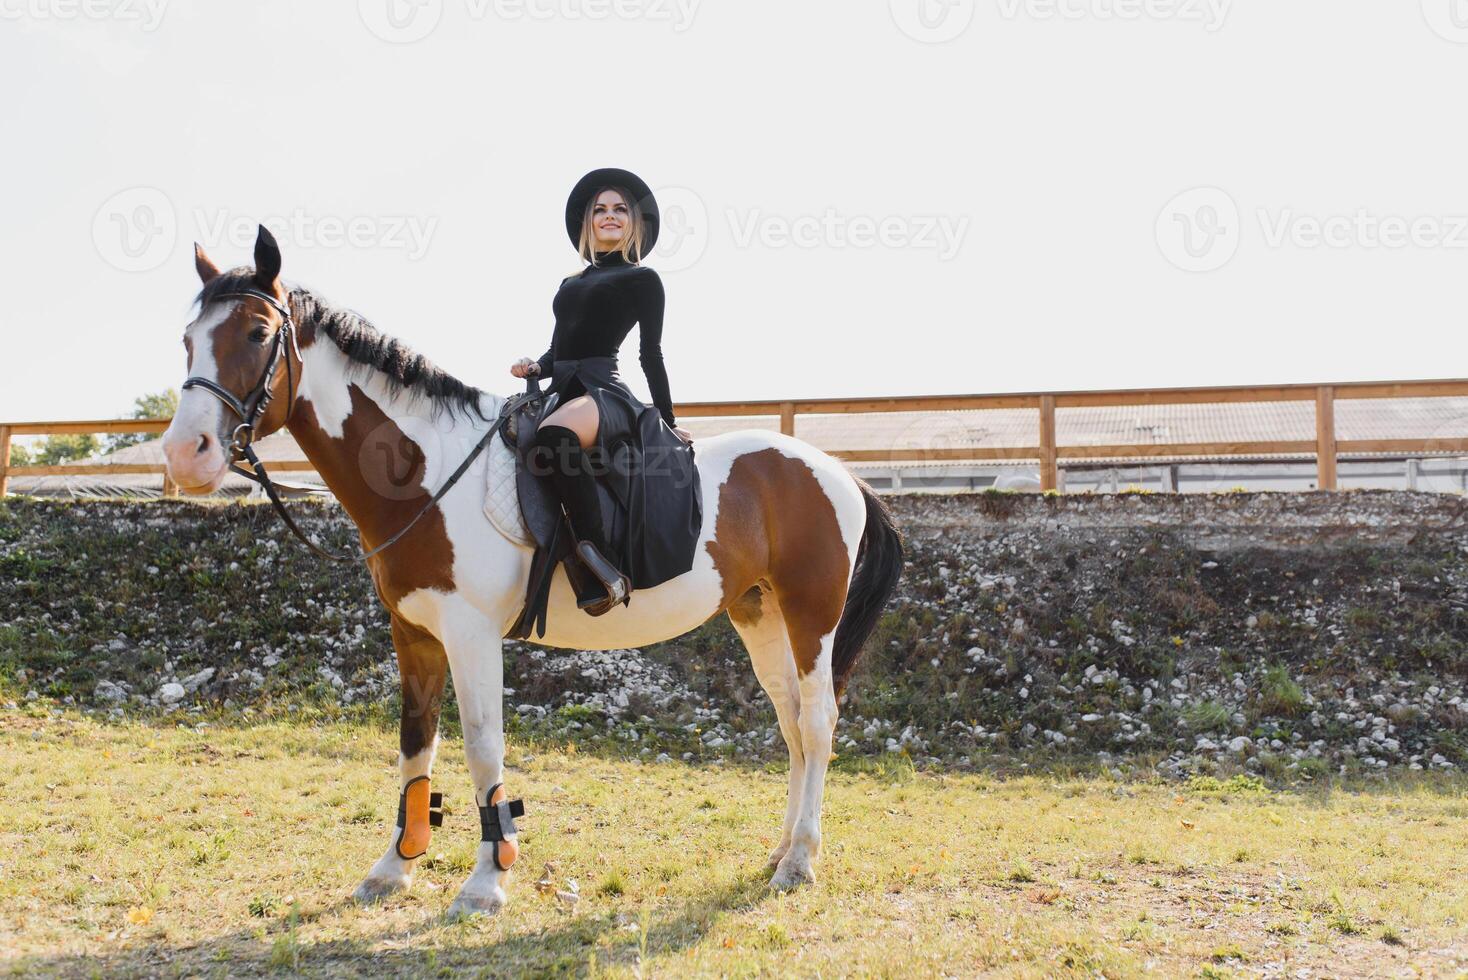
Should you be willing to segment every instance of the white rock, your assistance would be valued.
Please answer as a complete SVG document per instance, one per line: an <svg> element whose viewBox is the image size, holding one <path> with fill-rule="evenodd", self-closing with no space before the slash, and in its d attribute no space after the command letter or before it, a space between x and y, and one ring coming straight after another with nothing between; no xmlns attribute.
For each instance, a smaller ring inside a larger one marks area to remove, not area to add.
<svg viewBox="0 0 1468 980"><path fill-rule="evenodd" d="M1229 742L1229 750L1236 753L1241 753L1246 752L1252 743L1248 737L1240 736Z"/></svg>
<svg viewBox="0 0 1468 980"><path fill-rule="evenodd" d="M160 687L157 695L160 701L166 704L171 704L182 700L186 693L184 686L176 682L169 682Z"/></svg>
<svg viewBox="0 0 1468 980"><path fill-rule="evenodd" d="M194 674L182 679L182 683L187 692L191 693L196 691L210 680L212 679L216 672L216 668L212 667L207 667Z"/></svg>

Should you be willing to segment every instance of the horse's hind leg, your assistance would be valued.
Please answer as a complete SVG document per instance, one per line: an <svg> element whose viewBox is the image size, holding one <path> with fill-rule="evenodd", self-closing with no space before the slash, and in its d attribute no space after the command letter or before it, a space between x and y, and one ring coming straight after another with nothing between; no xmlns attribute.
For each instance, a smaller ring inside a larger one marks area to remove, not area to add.
<svg viewBox="0 0 1468 980"><path fill-rule="evenodd" d="M393 615L391 622L393 640L399 664L402 700L400 727L400 791L410 780L430 774L436 749L439 714L448 668L444 647L433 636ZM358 902L369 903L409 886L416 859L405 859L399 855L398 845L400 830L393 828L388 849L353 894Z"/></svg>
<svg viewBox="0 0 1468 980"><path fill-rule="evenodd" d="M794 828L799 811L805 770L805 759L798 719L800 696L794 661L779 604L773 592L753 588L729 606L728 615L748 650L758 680L775 707L780 729L789 753L790 769L787 807L780 842L770 856L770 866L778 865L790 848Z"/></svg>

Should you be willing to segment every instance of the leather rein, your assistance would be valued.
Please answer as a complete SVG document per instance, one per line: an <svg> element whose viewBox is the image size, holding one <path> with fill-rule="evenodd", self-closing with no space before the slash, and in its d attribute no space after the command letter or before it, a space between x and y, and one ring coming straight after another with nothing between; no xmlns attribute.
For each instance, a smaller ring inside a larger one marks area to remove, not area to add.
<svg viewBox="0 0 1468 980"><path fill-rule="evenodd" d="M180 389L200 388L210 393L241 420L231 435L229 470L261 486L284 523L303 543L320 557L337 562L366 561L381 553L404 537L448 492L461 478L489 443L490 439L504 426L519 403L516 396L507 399L496 421L458 467L407 524L381 544L359 555L338 555L323 548L306 535L290 514L280 495L277 483L272 480L253 449L255 429L273 397L273 380L283 356L287 377L287 414L282 426L288 423L294 407L296 383L290 353L301 359L294 320L288 306L263 291L244 289L211 297L211 301L228 298L256 298L270 305L282 318L282 325L276 332L268 360L257 383L242 401L212 379L192 375L183 382ZM527 378L527 393L520 400L540 394L538 381L532 376ZM251 469L240 467L240 461L248 462Z"/></svg>

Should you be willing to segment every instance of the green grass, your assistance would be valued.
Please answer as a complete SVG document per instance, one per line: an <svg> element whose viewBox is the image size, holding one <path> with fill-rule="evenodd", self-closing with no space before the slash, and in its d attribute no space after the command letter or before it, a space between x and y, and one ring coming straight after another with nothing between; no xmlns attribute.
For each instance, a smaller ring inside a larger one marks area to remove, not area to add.
<svg viewBox="0 0 1468 980"><path fill-rule="evenodd" d="M1182 718L1192 730L1201 732L1226 729L1230 722L1230 714L1227 708L1215 701L1203 701L1190 706L1183 711Z"/></svg>
<svg viewBox="0 0 1468 980"><path fill-rule="evenodd" d="M363 910L345 899L386 846L396 804L395 735L387 725L345 722L194 729L21 710L0 713L0 871L0 972L106 976L303 974L313 976L484 974L582 976L846 975L1183 976L1289 967L1317 974L1448 972L1468 964L1468 888L1460 869L1468 778L1426 775L1280 791L1245 780L1178 786L1051 773L1008 778L872 769L832 773L826 797L826 849L817 884L785 896L769 892L764 858L778 837L786 780L778 766L647 764L578 752L565 743L513 743L507 783L527 801L520 872L509 883L511 903L498 917L455 923L442 915L473 863L478 833L459 741L445 739L434 785L446 793L446 819L410 892ZM557 884L582 883L574 910L531 887L549 861Z"/></svg>
<svg viewBox="0 0 1468 980"><path fill-rule="evenodd" d="M1300 685L1292 678L1287 667L1280 665L1276 665L1265 672L1261 682L1257 702L1259 710L1264 713L1292 717L1299 715L1304 711L1306 704L1304 692Z"/></svg>

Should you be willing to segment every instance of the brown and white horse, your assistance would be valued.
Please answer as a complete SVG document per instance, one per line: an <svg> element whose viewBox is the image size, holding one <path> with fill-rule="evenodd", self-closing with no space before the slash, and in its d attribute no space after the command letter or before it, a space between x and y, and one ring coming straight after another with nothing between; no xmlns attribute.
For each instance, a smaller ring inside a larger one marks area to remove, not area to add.
<svg viewBox="0 0 1468 980"><path fill-rule="evenodd" d="M902 542L883 503L836 459L794 438L768 431L742 430L700 439L694 444L702 492L703 524L691 569L595 619L578 609L563 570L556 570L543 645L589 650L634 648L680 636L724 611L747 646L757 677L773 703L790 758L788 803L771 885L783 889L814 880L812 865L820 849L822 796L840 695L902 569ZM358 317L280 281L281 255L263 227L255 249L255 267L222 272L196 246L196 267L203 282L197 316L184 332L189 372L244 401L261 378L285 309L291 313L297 338L283 347L290 371L275 371L257 437L286 426L356 525L368 550L402 529L488 430L504 399L463 385ZM367 562L377 591L389 614L403 688L399 763L402 786L430 772L436 748L439 706L448 673L453 675L477 805L502 781L504 755L502 638L522 607L532 551L503 537L482 511L487 456L399 541ZM225 477L235 417L216 394L197 386L185 390L163 443L171 479L187 493L216 491ZM494 912L506 899L494 844L484 842L450 913ZM355 892L366 902L409 886L415 861L402 858L395 839Z"/></svg>

